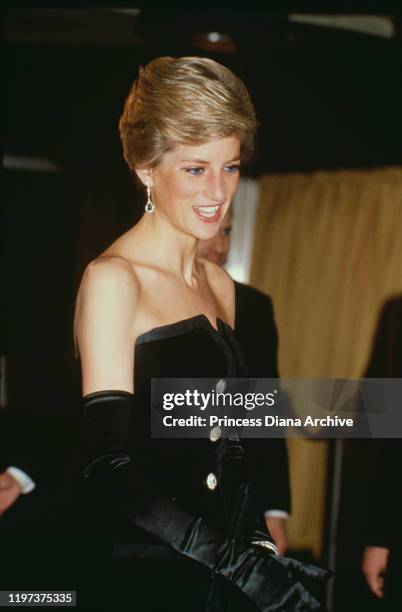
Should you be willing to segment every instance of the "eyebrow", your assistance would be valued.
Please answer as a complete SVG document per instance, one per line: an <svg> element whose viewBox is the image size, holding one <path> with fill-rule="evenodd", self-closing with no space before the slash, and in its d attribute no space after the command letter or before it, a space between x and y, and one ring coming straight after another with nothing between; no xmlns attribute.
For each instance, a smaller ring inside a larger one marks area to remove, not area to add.
<svg viewBox="0 0 402 612"><path fill-rule="evenodd" d="M204 164L208 164L211 163L207 160L197 159L183 159L179 161L182 162L187 162ZM238 156L224 163L226 164L238 161L240 162L240 157Z"/></svg>

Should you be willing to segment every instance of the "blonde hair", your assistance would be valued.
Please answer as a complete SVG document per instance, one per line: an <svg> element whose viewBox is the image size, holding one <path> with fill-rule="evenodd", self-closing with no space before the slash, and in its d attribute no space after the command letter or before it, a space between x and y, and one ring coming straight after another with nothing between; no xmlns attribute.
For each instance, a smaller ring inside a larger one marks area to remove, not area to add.
<svg viewBox="0 0 402 612"><path fill-rule="evenodd" d="M140 67L138 78L133 84L125 103L124 111L119 122L119 128L125 160L132 171L136 167L156 167L165 152L173 149L176 144L200 144L208 141L235 135L241 139L241 159L248 162L253 151L255 134L257 125L254 108L249 94L243 82L224 66L208 58L196 57L161 57L152 61L144 67Z"/></svg>

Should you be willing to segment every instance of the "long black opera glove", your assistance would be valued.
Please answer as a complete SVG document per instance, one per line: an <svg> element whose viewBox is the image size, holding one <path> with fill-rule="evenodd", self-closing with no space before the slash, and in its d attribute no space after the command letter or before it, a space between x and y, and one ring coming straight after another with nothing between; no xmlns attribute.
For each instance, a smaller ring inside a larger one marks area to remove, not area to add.
<svg viewBox="0 0 402 612"><path fill-rule="evenodd" d="M142 409L135 405L135 395L122 391L102 391L86 395L83 400L85 445L89 460L84 470L84 475L95 492L104 502L111 505L135 524L152 534L181 554L206 566L215 574L222 576L244 592L262 612L280 611L297 612L323 609L317 601L305 588L302 583L303 578L324 580L330 576L330 572L311 565L305 565L293 560L272 555L269 550L257 545L240 544L234 539L228 539L209 528L201 518L192 515L182 509L172 500L154 490L142 467L136 466L135 449L132 455L129 446L129 434L133 411Z"/></svg>

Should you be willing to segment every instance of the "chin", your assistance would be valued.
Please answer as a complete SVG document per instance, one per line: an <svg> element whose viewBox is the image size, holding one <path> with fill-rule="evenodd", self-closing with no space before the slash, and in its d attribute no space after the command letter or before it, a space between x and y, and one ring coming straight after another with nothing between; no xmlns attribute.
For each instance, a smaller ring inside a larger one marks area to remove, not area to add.
<svg viewBox="0 0 402 612"><path fill-rule="evenodd" d="M193 231L192 234L197 240L200 240L207 241L213 238L217 233L219 229L219 225L217 225L213 228L209 227L210 228L198 228Z"/></svg>

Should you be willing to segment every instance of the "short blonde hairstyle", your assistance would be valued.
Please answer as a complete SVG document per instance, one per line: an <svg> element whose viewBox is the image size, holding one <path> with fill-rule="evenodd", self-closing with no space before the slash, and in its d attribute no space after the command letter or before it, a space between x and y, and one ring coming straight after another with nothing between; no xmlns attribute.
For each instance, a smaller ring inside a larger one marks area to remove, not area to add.
<svg viewBox="0 0 402 612"><path fill-rule="evenodd" d="M210 141L235 135L239 137L241 144L241 158L245 161L249 160L253 151L257 124L254 108L249 94L243 82L224 66L208 58L196 57L161 57L152 61L144 67L140 67L138 78L133 84L125 103L124 111L119 122L119 128L125 160L132 171L136 168L155 167L165 153L171 150L178 144L200 144Z"/></svg>

